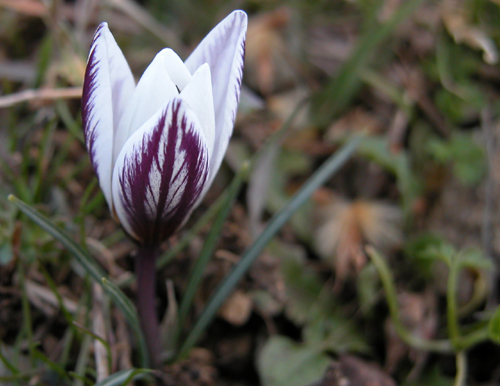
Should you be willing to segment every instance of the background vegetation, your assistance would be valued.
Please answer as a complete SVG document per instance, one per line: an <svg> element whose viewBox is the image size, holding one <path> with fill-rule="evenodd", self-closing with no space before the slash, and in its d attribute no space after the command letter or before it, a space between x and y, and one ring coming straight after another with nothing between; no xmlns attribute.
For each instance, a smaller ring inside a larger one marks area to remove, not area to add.
<svg viewBox="0 0 500 386"><path fill-rule="evenodd" d="M500 314L497 310L500 245L499 184L500 1L494 0L266 0L75 0L0 0L0 385L118 385L133 381L141 384L302 386L315 385L495 385L500 380ZM165 244L165 251L158 263L158 308L162 314L167 363L161 370L146 371L139 332L134 327L133 245L110 216L83 145L79 99L88 49L97 23L107 21L137 78L162 47L172 47L184 58L220 19L237 7L249 13L244 86L235 132L224 165L209 195L184 229Z"/></svg>

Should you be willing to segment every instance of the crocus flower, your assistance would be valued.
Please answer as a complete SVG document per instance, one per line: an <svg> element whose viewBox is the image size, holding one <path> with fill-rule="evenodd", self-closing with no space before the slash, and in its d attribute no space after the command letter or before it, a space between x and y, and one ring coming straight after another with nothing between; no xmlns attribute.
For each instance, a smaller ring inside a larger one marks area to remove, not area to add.
<svg viewBox="0 0 500 386"><path fill-rule="evenodd" d="M171 235L181 226L209 188L220 166L233 130L241 86L247 16L243 11L234 11L209 33L184 63L174 51L167 48L158 53L136 85L128 64L105 22L96 31L89 55L83 88L82 111L85 139L92 164L109 207L129 235L143 246L157 245Z"/></svg>

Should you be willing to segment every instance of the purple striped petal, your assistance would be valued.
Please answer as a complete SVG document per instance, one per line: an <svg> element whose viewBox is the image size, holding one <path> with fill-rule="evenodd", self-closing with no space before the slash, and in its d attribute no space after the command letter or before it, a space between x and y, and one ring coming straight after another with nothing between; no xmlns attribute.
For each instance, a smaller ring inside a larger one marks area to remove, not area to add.
<svg viewBox="0 0 500 386"><path fill-rule="evenodd" d="M232 133L235 121L241 86L243 71L245 44L245 37L247 26L247 15L242 11L234 11L215 27L203 40L186 61L185 64L192 74L204 63L209 63L211 72L215 117L216 132L213 155L210 165L210 173L207 184L206 189L210 186L219 168L227 148L228 143Z"/></svg>
<svg viewBox="0 0 500 386"><path fill-rule="evenodd" d="M207 180L209 160L203 132L195 114L182 99L177 97L172 100L133 134L125 144L117 159L113 177L113 197L117 216L128 234L144 245L156 245L170 236L181 226L200 196Z"/></svg>
<svg viewBox="0 0 500 386"><path fill-rule="evenodd" d="M134 90L135 84L131 71L122 53L108 28L106 23L102 23L95 33L88 60L84 80L82 102L82 113L83 127L86 144L93 167L98 177L100 185L109 206L113 208L112 202L111 185L113 163L112 154L112 147L113 139L118 133L118 120L123 113L127 102Z"/></svg>

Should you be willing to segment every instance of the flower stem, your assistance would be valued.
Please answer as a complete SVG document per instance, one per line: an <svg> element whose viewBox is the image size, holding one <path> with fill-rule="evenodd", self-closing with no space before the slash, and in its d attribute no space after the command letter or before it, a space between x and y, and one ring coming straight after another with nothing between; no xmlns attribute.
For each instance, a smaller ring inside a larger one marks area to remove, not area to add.
<svg viewBox="0 0 500 386"><path fill-rule="evenodd" d="M365 250L377 269L383 285L392 321L398 335L404 342L410 346L421 350L445 353L453 353L453 348L449 340L431 340L423 339L413 334L406 328L401 320L396 290L392 274L387 264L382 256L371 246L367 246Z"/></svg>
<svg viewBox="0 0 500 386"><path fill-rule="evenodd" d="M447 322L448 332L453 346L456 351L462 349L460 346L460 331L457 314L457 303L456 296L458 276L460 272L459 269L458 264L452 264L450 267L447 286Z"/></svg>
<svg viewBox="0 0 500 386"><path fill-rule="evenodd" d="M146 247L142 246L137 249L137 254L135 258L135 266L137 289L137 305L141 326L144 333L152 367L157 369L161 364L161 341L160 332L157 314L155 306L156 270L155 263L159 253L159 248L155 247Z"/></svg>

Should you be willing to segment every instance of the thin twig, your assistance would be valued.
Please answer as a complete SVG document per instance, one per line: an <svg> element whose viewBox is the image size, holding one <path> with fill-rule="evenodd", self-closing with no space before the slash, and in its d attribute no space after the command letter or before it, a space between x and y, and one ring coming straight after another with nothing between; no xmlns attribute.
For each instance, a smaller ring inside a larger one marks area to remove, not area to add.
<svg viewBox="0 0 500 386"><path fill-rule="evenodd" d="M48 89L31 89L23 91L18 93L2 96L0 96L0 108L10 107L16 104L29 101L38 100L47 100L81 98L82 94L82 87L68 87L70 88Z"/></svg>

